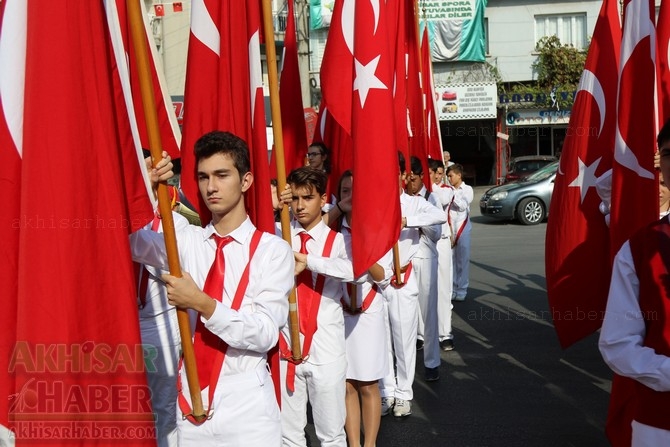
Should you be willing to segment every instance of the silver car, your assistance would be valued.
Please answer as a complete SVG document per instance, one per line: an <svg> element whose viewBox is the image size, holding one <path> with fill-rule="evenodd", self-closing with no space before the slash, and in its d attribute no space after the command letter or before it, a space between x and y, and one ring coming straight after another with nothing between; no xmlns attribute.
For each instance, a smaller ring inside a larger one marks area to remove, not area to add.
<svg viewBox="0 0 670 447"><path fill-rule="evenodd" d="M524 179L492 188L485 192L480 201L480 209L483 216L512 220L517 218L522 224L529 225L539 224L548 216L550 203L559 162L556 161L540 169Z"/></svg>

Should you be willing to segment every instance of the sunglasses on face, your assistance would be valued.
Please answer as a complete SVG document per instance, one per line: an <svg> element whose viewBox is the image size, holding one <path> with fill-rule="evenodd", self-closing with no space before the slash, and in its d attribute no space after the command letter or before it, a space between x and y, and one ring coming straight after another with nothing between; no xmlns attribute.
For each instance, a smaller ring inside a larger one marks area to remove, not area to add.
<svg viewBox="0 0 670 447"><path fill-rule="evenodd" d="M313 153L308 152L307 155L308 158L313 158L322 155L320 152L311 152Z"/></svg>

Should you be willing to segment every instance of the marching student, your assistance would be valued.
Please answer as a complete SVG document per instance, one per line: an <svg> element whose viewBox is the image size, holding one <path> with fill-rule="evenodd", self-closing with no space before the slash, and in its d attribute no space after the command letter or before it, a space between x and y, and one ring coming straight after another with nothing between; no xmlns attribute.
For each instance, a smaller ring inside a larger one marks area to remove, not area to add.
<svg viewBox="0 0 670 447"><path fill-rule="evenodd" d="M424 353L425 381L439 381L439 366L441 362L438 335L438 291L437 287L438 265L438 256L436 242L441 238L441 225L423 226L420 231L420 246L414 258L413 265L419 290L419 333L424 342ZM424 173L421 161L413 155L410 160L410 173L406 188L407 195L420 197L441 211L440 205L433 194L425 187L423 179Z"/></svg>
<svg viewBox="0 0 670 447"><path fill-rule="evenodd" d="M282 444L287 447L306 446L304 430L307 423L307 403L311 405L316 434L322 446L337 446L346 447L345 420L345 390L346 368L344 319L341 304L343 295L342 281L353 281L352 264L348 257L342 235L330 229L322 220L322 208L326 201L326 190L327 176L323 171L308 167L302 167L291 172L287 178L289 189L282 193L282 201L290 204L294 218L291 230L295 260L296 287L302 351L302 362L293 362L290 350L291 342L289 327L284 327L280 344L283 358L281 362L282 378Z"/></svg>
<svg viewBox="0 0 670 447"><path fill-rule="evenodd" d="M347 368L346 381L346 421L345 426L349 447L360 447L361 429L361 418L363 423L364 433L364 447L374 447L381 422L381 397L377 381L385 376L389 368L385 310L382 292L388 285L392 276L392 252L390 251L371 267L366 274L356 280L355 286L347 285L344 289L342 304L344 311ZM353 216L351 205L353 178L351 171L345 171L340 180L338 188L339 205L345 213L341 222L341 229L349 257L352 257L351 240L352 235L350 226ZM352 307L352 296L356 297Z"/></svg>
<svg viewBox="0 0 670 447"><path fill-rule="evenodd" d="M412 271L412 261L419 249L421 229L429 229L434 225L440 225L446 221L443 212L420 197L412 196L405 193L402 186L406 176L406 166L404 156L399 151L399 190L402 216L400 237L398 242L401 268L401 277L392 279L391 286L385 289L384 294L387 302L390 331L388 336L392 343L393 351L389 356L394 356L397 374L393 375L393 368L391 364L388 373L380 383L382 402L382 415L388 414L392 408L395 417L402 417L411 415L411 401L413 397L412 383L414 379L416 358L416 347L418 324L418 288L416 276Z"/></svg>
<svg viewBox="0 0 670 447"><path fill-rule="evenodd" d="M452 301L465 301L469 285L469 269L472 226L469 217L471 203L474 197L474 193L472 187L464 183L462 178L463 172L463 166L457 163L447 168L447 176L451 185L454 189L454 197L449 209L449 223L451 227L452 237L451 241L453 250L453 282Z"/></svg>
<svg viewBox="0 0 670 447"><path fill-rule="evenodd" d="M258 231L248 217L243 198L254 180L250 169L249 152L245 142L231 133L215 131L203 135L195 144L197 176L200 193L212 215L212 220L205 228L190 226L178 230L177 239L183 275L180 279L165 273L162 277L167 284L168 304L190 310L194 332L194 347L201 395L207 418L201 422L193 418L188 384L182 366L180 370L177 424L179 432L179 446L219 445L224 446L278 446L281 442L280 413L267 363L267 352L277 344L280 329L286 324L288 313L288 294L293 285L294 257L288 244L274 235ZM149 230L141 230L130 235L133 260L167 269L167 262L163 236Z"/></svg>
<svg viewBox="0 0 670 447"><path fill-rule="evenodd" d="M631 390L626 409L631 418L632 439L628 441L632 447L670 446L670 421L667 416L667 409L670 402L670 334L668 330L668 318L670 310L670 292L668 288L670 241L670 219L666 216L636 232L621 248L615 257L606 309L599 340L599 348L604 360L612 370L629 381ZM667 121L657 136L657 142L660 153L660 168L664 178L670 178L670 121ZM625 411L611 404L622 404L613 399L610 405L610 411Z"/></svg>
<svg viewBox="0 0 670 447"><path fill-rule="evenodd" d="M450 225L446 221L441 228L441 237L436 243L438 255L438 269L437 280L438 302L437 306L438 322L438 332L440 349L447 351L454 349L452 329L452 313L453 305L451 301L453 286L451 231ZM441 160L429 159L428 164L433 194L448 218L449 208L454 198L454 189L448 184L443 183L444 171L444 165Z"/></svg>

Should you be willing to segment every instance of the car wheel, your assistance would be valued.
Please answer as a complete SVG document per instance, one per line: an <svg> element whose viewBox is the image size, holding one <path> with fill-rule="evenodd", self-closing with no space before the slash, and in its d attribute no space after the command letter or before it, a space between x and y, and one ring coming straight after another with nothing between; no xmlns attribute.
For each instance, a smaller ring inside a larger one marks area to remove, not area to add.
<svg viewBox="0 0 670 447"><path fill-rule="evenodd" d="M545 214L544 206L541 201L535 198L526 198L521 201L518 206L517 211L518 220L525 225L534 225L538 224L544 220Z"/></svg>

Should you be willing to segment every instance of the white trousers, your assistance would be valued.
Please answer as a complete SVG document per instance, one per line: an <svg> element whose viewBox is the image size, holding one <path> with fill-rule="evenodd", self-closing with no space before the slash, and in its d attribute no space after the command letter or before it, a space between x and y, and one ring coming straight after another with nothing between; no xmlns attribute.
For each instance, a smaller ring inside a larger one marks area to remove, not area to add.
<svg viewBox="0 0 670 447"><path fill-rule="evenodd" d="M436 257L422 258L415 257L413 260L413 265L418 287L418 298L420 314L419 322L423 324L424 329L423 333L424 339L424 366L427 368L434 368L440 366L440 352L438 336L438 290L437 286L438 268L438 261Z"/></svg>
<svg viewBox="0 0 670 447"><path fill-rule="evenodd" d="M632 423L632 438L631 447L649 447L670 446L670 431L639 423L640 422L634 421Z"/></svg>
<svg viewBox="0 0 670 447"><path fill-rule="evenodd" d="M177 447L178 443L176 402L177 398L177 373L180 345L176 309L172 308L167 311L152 317L139 319L147 373L147 380L151 395L152 408L155 415L156 441L158 447Z"/></svg>
<svg viewBox="0 0 670 447"><path fill-rule="evenodd" d="M384 292L387 302L389 325L388 339L390 340L389 348L392 344L392 349L389 353L391 359L395 356L396 374L393 370L393 361L390 361L389 373L380 382L380 392L382 397L393 397L405 400L412 400L413 396L412 386L415 374L416 358L416 345L418 325L418 291L415 272L413 270L402 288L396 289L392 286L388 286Z"/></svg>
<svg viewBox="0 0 670 447"><path fill-rule="evenodd" d="M344 426L346 415L345 399L346 387L346 357L342 356L334 362L321 365L315 365L307 362L296 366L294 392L290 393L286 387L286 374L288 362L284 360L280 361L282 382L282 409L281 413L282 435L282 447L306 447L306 440L304 430L307 424L307 402L311 405L316 435L322 447L346 447L347 443Z"/></svg>
<svg viewBox="0 0 670 447"><path fill-rule="evenodd" d="M221 376L213 398L213 409L211 419L198 426L187 420L183 420L179 408L177 421L180 447L203 447L207 446L228 447L279 447L281 443L281 427L279 407L277 402L272 379L265 366L252 371L230 376ZM201 392L204 407L208 409L208 387ZM184 373L182 376L183 390L188 390ZM190 403L190 397L186 391L186 398Z"/></svg>
<svg viewBox="0 0 670 447"><path fill-rule="evenodd" d="M469 271L471 240L471 230L472 226L469 220L460 236L457 244L453 250L453 294L458 297L466 297L469 285Z"/></svg>
<svg viewBox="0 0 670 447"><path fill-rule="evenodd" d="M452 331L452 313L453 305L451 301L453 286L452 251L451 242L450 238L442 238L437 242L438 258L437 290L438 296L437 312L438 316L438 332L440 341L453 338Z"/></svg>

